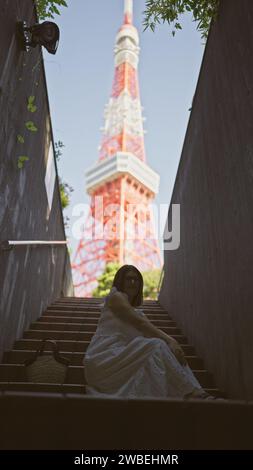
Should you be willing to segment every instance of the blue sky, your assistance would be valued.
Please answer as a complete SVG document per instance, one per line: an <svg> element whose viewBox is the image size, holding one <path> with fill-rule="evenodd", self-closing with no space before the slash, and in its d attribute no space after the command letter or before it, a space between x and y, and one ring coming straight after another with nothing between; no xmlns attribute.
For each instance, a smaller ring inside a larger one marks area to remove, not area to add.
<svg viewBox="0 0 253 470"><path fill-rule="evenodd" d="M66 230L73 249L76 243L71 235L71 225L77 220L72 215L73 207L77 204L90 202L85 190L85 171L97 161L101 134L100 129L103 125L103 112L111 91L114 69L113 51L116 33L122 23L124 0L69 0L69 8L62 8L62 14L54 20L59 25L61 34L59 48L55 56L44 53L54 137L55 141L62 140L65 148L59 167L60 176L74 188L70 206L64 213L70 217L70 228ZM147 163L160 174L160 191L155 200L157 204L169 204L179 161L190 112L189 110L195 90L204 49L200 34L196 30L190 16L182 18L183 30L178 32L172 37L171 30L166 24L159 26L154 33L150 31L143 32L142 22L145 0L134 0L134 23L139 32L141 48L139 70L141 101L144 108L145 126L147 133L145 137Z"/></svg>

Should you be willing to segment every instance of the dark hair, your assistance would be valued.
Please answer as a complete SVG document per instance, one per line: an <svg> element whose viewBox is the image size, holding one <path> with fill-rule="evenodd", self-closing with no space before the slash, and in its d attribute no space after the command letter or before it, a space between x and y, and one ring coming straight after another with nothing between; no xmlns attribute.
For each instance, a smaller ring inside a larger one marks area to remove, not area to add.
<svg viewBox="0 0 253 470"><path fill-rule="evenodd" d="M131 304L133 305L131 306L138 306L142 304L143 302L143 279L142 275L138 269L135 266L131 265L123 265L116 273L113 282L113 286L117 288L117 290L123 292L123 289L125 277L127 273L128 272L133 270L137 273L139 280L139 290L136 296L133 300Z"/></svg>

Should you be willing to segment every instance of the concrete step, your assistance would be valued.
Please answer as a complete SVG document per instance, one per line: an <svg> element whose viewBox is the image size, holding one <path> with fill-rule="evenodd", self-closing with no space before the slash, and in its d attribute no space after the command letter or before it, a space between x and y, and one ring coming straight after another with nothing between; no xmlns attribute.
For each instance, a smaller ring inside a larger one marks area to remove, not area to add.
<svg viewBox="0 0 253 470"><path fill-rule="evenodd" d="M30 327L33 330L45 330L64 331L68 331L83 332L81 331L92 333L94 334L97 328L97 323L93 323L65 322L55 322L51 321L47 322L43 321L38 321L36 322L31 324Z"/></svg>
<svg viewBox="0 0 253 470"><path fill-rule="evenodd" d="M89 341L77 341L61 340L57 340L58 347L61 352L85 352L89 344ZM37 350L42 342L38 339L19 339L14 344L14 350ZM195 351L193 345L183 344L181 345L186 356L191 356L195 355ZM45 351L50 351L51 349L50 345L46 344Z"/></svg>
<svg viewBox="0 0 253 470"><path fill-rule="evenodd" d="M96 297L83 298L85 297L62 297L56 300L59 302L66 302L71 301L78 302L80 301L92 303L96 303L101 302L101 298Z"/></svg>
<svg viewBox="0 0 253 470"><path fill-rule="evenodd" d="M75 311L77 310L91 312L100 312L102 305L96 306L89 306L81 304L70 304L56 303L58 304L53 304L46 309L46 311L61 310L63 311L68 310ZM159 308L153 308L139 307L144 313L157 314L164 314L168 316L169 316L167 311L163 309Z"/></svg>
<svg viewBox="0 0 253 470"><path fill-rule="evenodd" d="M64 309L82 309L90 311L100 311L101 309L104 305L104 300L103 302L96 304L93 305L84 303L66 303L58 302L51 304L46 308L50 309L59 309L57 308ZM150 306L136 306L135 308L141 310L145 312L150 313L154 312L154 314L159 313L167 314L168 316L168 311L160 307Z"/></svg>
<svg viewBox="0 0 253 470"><path fill-rule="evenodd" d="M8 351L4 354L4 364L22 364L25 360L30 358L34 355L35 351L31 350L14 350ZM85 354L82 352L71 352L65 351L64 356L70 361L70 365L77 365L82 366ZM186 358L188 363L191 368L197 370L204 369L203 361L196 356L190 356L186 356ZM45 354L51 354L51 351L46 351Z"/></svg>
<svg viewBox="0 0 253 470"><path fill-rule="evenodd" d="M74 322L78 321L79 322L83 321L85 323L90 323L94 324L98 322L100 315L90 315L86 313L82 314L82 312L74 314L71 313L73 312L46 312L36 321L45 321L42 319L47 318L52 318L54 319L58 317L62 319L65 317L68 318L72 318L73 323Z"/></svg>
<svg viewBox="0 0 253 470"><path fill-rule="evenodd" d="M40 339L49 338L55 340L63 340L84 341L90 341L94 333L89 332L65 331L43 330L34 330L30 329L30 330L25 331L23 337L26 339ZM185 336L180 334L171 334L171 336L177 340L181 344L186 344L187 340Z"/></svg>
<svg viewBox="0 0 253 470"><path fill-rule="evenodd" d="M25 366L21 365L5 364L0 364L0 382L26 382L26 370ZM71 384L85 385L84 367L82 366L69 366L67 370L66 383ZM197 370L192 371L202 386L208 388L214 388L213 380L211 376L207 371L203 370Z"/></svg>
<svg viewBox="0 0 253 470"><path fill-rule="evenodd" d="M24 332L23 338L26 339L46 339L59 340L80 341L86 341L90 342L92 337L95 333L89 332L64 331L42 330L28 330Z"/></svg>
<svg viewBox="0 0 253 470"><path fill-rule="evenodd" d="M85 352L87 348L90 343L90 341L80 341L74 340L76 341L66 340L57 340L58 347L60 352L66 352L64 351L75 352ZM21 340L17 340L14 344L14 351L15 349L22 350L36 350L40 347L41 343L41 340L37 339L19 339ZM45 350L51 350L50 346L46 344Z"/></svg>
<svg viewBox="0 0 253 470"><path fill-rule="evenodd" d="M101 297L95 301L90 299L76 298L62 298L57 300L50 305L59 304L79 304L84 305L95 306L99 305L104 302L104 297ZM144 301L141 307L146 308L159 308L164 310L162 306L157 302L156 301L152 302L148 301Z"/></svg>
<svg viewBox="0 0 253 470"><path fill-rule="evenodd" d="M3 391L13 392L11 391L20 392L31 392L48 393L81 394L85 394L85 385L69 384L49 384L41 383L19 382L0 382L0 391L5 392Z"/></svg>
<svg viewBox="0 0 253 470"><path fill-rule="evenodd" d="M1 419L0 438L2 449L8 449L13 450L13 442L17 449L43 450L58 449L87 449L91 450L102 449L112 449L119 450L121 454L123 449L154 449L154 454L156 449L183 449L187 450L214 449L252 449L252 435L253 405L240 402L227 402L191 400L149 399L142 400L120 399L98 399L83 395L75 395L56 393L25 393L5 392L0 398L0 411Z"/></svg>
<svg viewBox="0 0 253 470"><path fill-rule="evenodd" d="M75 311L78 310L90 312L100 312L102 304L100 305L95 306L91 306L79 304L60 304L56 303L58 304L53 304L48 307L47 310L47 311L51 311L61 309L62 311L67 310Z"/></svg>
<svg viewBox="0 0 253 470"><path fill-rule="evenodd" d="M53 311L48 311L44 312L42 316L39 318L50 317L56 317L60 316L70 318L81 318L85 319L90 320L90 319L97 320L101 317L101 313L96 312L98 313L93 312L91 313L83 311L72 311L70 310L66 311L57 310ZM162 314L156 315L150 314L146 314L147 318L151 321L165 321L172 322L176 326L176 322L166 315Z"/></svg>
<svg viewBox="0 0 253 470"><path fill-rule="evenodd" d="M85 323L86 325L91 322L91 316L87 315L88 316L71 316L71 314L67 315L60 316L48 315L44 314L36 321L41 322L50 322L57 323L55 322L64 323ZM159 315L157 319L154 315L149 315L151 316L147 316L150 321L161 320L165 319L167 322L166 326L171 327L177 327L177 325L174 321L166 319ZM98 321L100 317L100 314L95 316L96 315L92 314L92 319L95 319L94 320L93 324L97 324ZM86 319L88 320L86 323Z"/></svg>
<svg viewBox="0 0 253 470"><path fill-rule="evenodd" d="M27 382L26 375L26 367L22 364L0 364L0 382ZM67 370L66 379L66 384L75 384L84 385L85 383L84 370L84 366L68 366Z"/></svg>
<svg viewBox="0 0 253 470"><path fill-rule="evenodd" d="M30 325L30 329L35 330L46 330L63 331L90 332L95 333L97 326L97 324L74 323L70 323L48 322L35 322ZM178 329L180 328L170 327L163 327L160 329L169 335L178 335L182 332Z"/></svg>
<svg viewBox="0 0 253 470"><path fill-rule="evenodd" d="M148 319L153 320L162 320L173 321L167 314L161 313L154 314L150 313L145 313ZM51 317L53 312L54 312L56 316L62 311L63 312L63 316L66 316L66 313L69 313L70 318L72 315L77 316L79 311L72 311L71 309L67 310L63 310L59 309L60 310L56 310L52 311L48 310L41 316L46 316L49 314L46 312L49 312ZM101 315L101 312L87 312L84 310L80 310L80 317L86 316L88 317L97 318L99 319Z"/></svg>
<svg viewBox="0 0 253 470"><path fill-rule="evenodd" d="M81 308L85 308L87 307L93 309L100 309L103 304L104 306L104 298L101 302L94 304L83 302L60 302L58 301L53 303L48 307L52 308L59 305L60 306L66 306L75 307L80 306ZM156 312L158 311L167 312L165 309L160 306L154 305L140 305L135 308L139 308L147 311L149 310L153 310Z"/></svg>
<svg viewBox="0 0 253 470"><path fill-rule="evenodd" d="M74 297L68 296L70 297L65 297L63 296L56 300L59 302L66 302L70 301L77 302L86 302L95 303L100 302L103 297ZM142 302L145 304L151 304L160 305L157 299L146 299Z"/></svg>
<svg viewBox="0 0 253 470"><path fill-rule="evenodd" d="M0 382L26 382L26 369L24 365L22 364L0 364Z"/></svg>
<svg viewBox="0 0 253 470"><path fill-rule="evenodd" d="M100 317L101 316L90 315L85 312L75 311L77 312L65 311L48 311L43 314L41 318L45 317L54 316L54 317L58 316L63 317L65 316L74 318L78 317L79 318L84 317L86 323L95 323ZM152 323L156 326L167 326L166 322L171 322L171 320L168 316L167 319L152 319Z"/></svg>
<svg viewBox="0 0 253 470"><path fill-rule="evenodd" d="M27 382L26 373L26 367L23 365L11 364L0 364L0 383L11 382L18 382L22 383ZM84 371L83 367L79 366L69 366L67 372L66 383L71 384L75 384L84 385L85 382L84 377Z"/></svg>

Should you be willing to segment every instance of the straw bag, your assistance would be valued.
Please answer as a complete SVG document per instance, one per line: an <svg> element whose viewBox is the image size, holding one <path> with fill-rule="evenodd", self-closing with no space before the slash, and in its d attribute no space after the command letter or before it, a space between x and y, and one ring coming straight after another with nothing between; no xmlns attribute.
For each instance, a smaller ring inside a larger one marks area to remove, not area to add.
<svg viewBox="0 0 253 470"><path fill-rule="evenodd" d="M25 361L24 364L26 367L26 376L28 382L39 383L56 383L61 384L65 382L67 370L69 364L69 360L61 356L59 352L57 344L55 341L48 339L43 339L40 346L32 358ZM46 343L50 343L53 348L53 355L44 354L43 355Z"/></svg>

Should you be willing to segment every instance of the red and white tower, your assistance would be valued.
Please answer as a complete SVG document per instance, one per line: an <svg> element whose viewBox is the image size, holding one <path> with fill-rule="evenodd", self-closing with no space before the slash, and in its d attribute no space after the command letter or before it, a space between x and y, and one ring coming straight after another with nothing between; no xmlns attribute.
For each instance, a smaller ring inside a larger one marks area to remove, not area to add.
<svg viewBox="0 0 253 470"><path fill-rule="evenodd" d="M161 261L160 252L156 235L154 231L154 212L151 204L159 186L159 175L147 165L145 155L143 123L138 81L139 41L138 32L132 23L133 11L133 0L125 0L124 11L124 22L117 34L114 52L115 58L115 72L112 93L108 104L105 109L105 124L103 130L102 142L99 151L99 159L95 166L86 172L86 190L91 197L89 214L72 264L76 296L90 297L97 284L97 278L104 270L106 264L110 262L117 262L121 265L126 264L134 264L141 272L161 267Z"/></svg>

